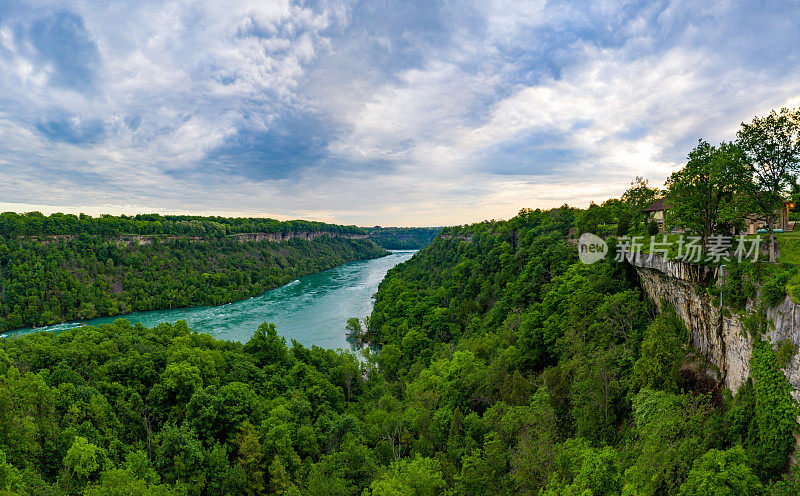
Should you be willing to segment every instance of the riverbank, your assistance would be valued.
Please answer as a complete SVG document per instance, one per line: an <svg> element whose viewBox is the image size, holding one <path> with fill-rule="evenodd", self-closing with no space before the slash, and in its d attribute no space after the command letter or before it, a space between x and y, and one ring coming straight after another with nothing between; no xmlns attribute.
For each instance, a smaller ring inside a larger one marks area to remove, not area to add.
<svg viewBox="0 0 800 496"><path fill-rule="evenodd" d="M59 332L84 325L109 324L120 318L150 328L164 322L186 321L190 328L212 334L215 338L246 342L261 322L275 323L279 333L290 341L294 339L306 346L316 345L325 348L351 348L351 344L347 342L345 325L348 318L368 316L372 308L372 298L388 270L412 257L416 250L391 251L386 257L356 261L323 271L299 277L281 286L246 299L218 306L200 306L132 313L120 316L109 316L36 328L27 328L6 332L7 337L39 332Z"/></svg>
<svg viewBox="0 0 800 496"><path fill-rule="evenodd" d="M264 241L242 243L233 239L214 240L198 243L177 240L161 243L124 245L96 236L78 238L58 243L44 244L36 242L8 243L0 261L0 332L26 327L35 327L104 316L116 316L136 312L197 306L216 306L251 297L300 277L354 261L386 256L389 252L369 240L338 237L294 238L284 242Z"/></svg>

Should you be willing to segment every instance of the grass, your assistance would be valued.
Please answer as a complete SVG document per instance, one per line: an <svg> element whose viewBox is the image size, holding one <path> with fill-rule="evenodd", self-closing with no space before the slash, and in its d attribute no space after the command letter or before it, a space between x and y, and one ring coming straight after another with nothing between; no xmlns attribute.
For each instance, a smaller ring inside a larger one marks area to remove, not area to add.
<svg viewBox="0 0 800 496"><path fill-rule="evenodd" d="M800 263L800 231L790 231L792 232L778 233L776 235L780 251L780 262L788 264L799 265Z"/></svg>

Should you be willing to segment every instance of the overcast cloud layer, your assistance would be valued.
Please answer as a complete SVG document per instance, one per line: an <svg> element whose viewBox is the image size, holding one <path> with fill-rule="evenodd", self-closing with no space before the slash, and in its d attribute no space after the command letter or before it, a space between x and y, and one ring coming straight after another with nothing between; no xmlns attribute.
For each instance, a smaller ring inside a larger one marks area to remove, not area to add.
<svg viewBox="0 0 800 496"><path fill-rule="evenodd" d="M644 175L659 185L679 165L699 137L714 141L732 139L740 122L778 107L800 105L800 10L796 2L623 2L391 1L103 1L0 1L0 209L23 211L213 213L320 219L363 225L445 225L512 216L520 207L581 206L621 194L634 175Z"/></svg>

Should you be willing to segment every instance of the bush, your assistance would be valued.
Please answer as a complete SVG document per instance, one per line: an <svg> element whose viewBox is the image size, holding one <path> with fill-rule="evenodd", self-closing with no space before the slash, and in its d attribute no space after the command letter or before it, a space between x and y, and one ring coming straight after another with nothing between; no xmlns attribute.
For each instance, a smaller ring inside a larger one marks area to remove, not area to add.
<svg viewBox="0 0 800 496"><path fill-rule="evenodd" d="M648 234L652 236L658 234L660 230L658 225L656 221L654 220L650 220L647 225L647 230Z"/></svg>
<svg viewBox="0 0 800 496"><path fill-rule="evenodd" d="M761 292L761 298L768 306L775 306L782 302L786 295L786 286L789 280L790 275L789 272L781 270L769 276L762 285Z"/></svg>
<svg viewBox="0 0 800 496"><path fill-rule="evenodd" d="M787 338L780 342L776 353L776 357L778 364L781 368L785 368L797 352L797 346L794 342Z"/></svg>

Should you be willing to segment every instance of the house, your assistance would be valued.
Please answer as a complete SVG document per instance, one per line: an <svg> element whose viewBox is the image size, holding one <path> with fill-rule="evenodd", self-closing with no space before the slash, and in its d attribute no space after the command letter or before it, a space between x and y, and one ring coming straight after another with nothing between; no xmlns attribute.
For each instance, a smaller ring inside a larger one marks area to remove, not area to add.
<svg viewBox="0 0 800 496"><path fill-rule="evenodd" d="M663 198L656 201L648 207L643 210L646 216L646 222L655 221L659 227L659 231L664 232L665 210L670 205Z"/></svg>
<svg viewBox="0 0 800 496"><path fill-rule="evenodd" d="M663 198L656 201L642 211L645 213L648 224L651 220L656 222L661 232L665 231L664 223L665 219L665 212L669 207L669 203ZM784 202L776 213L775 229L779 229L785 231L794 229L794 222L789 222L789 210L794 207L794 203ZM755 214L752 214L746 218L743 233L754 234L761 229L765 229L767 223L765 219Z"/></svg>
<svg viewBox="0 0 800 496"><path fill-rule="evenodd" d="M794 204L787 202L783 202L782 206L776 214L775 224L774 228L785 231L792 230L794 227L794 223L789 221L789 210L794 207ZM767 221L763 218L753 214L745 218L745 227L744 231L748 234L755 234L761 229L766 229Z"/></svg>

